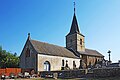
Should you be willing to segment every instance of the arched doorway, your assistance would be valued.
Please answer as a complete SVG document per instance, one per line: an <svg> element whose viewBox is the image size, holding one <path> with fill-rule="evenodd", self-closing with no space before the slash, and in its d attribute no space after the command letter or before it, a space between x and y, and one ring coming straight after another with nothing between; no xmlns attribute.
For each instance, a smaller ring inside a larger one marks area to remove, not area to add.
<svg viewBox="0 0 120 80"><path fill-rule="evenodd" d="M50 62L49 61L45 61L44 64L44 70L46 71L50 71Z"/></svg>

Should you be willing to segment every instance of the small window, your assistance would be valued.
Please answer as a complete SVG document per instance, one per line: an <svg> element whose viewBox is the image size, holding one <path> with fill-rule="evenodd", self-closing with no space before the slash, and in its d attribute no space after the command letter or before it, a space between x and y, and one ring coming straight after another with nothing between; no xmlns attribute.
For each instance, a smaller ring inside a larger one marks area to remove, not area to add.
<svg viewBox="0 0 120 80"><path fill-rule="evenodd" d="M73 61L73 65L75 65L75 61Z"/></svg>
<svg viewBox="0 0 120 80"><path fill-rule="evenodd" d="M71 45L72 43L72 38L70 41Z"/></svg>
<svg viewBox="0 0 120 80"><path fill-rule="evenodd" d="M82 45L82 39L80 39L80 45Z"/></svg>
<svg viewBox="0 0 120 80"><path fill-rule="evenodd" d="M73 61L73 66L76 66L75 61Z"/></svg>
<svg viewBox="0 0 120 80"><path fill-rule="evenodd" d="M68 61L66 59L66 66L64 67L68 67Z"/></svg>
<svg viewBox="0 0 120 80"><path fill-rule="evenodd" d="M30 57L30 49L28 47L26 50L26 57Z"/></svg>
<svg viewBox="0 0 120 80"><path fill-rule="evenodd" d="M74 60L73 63L73 68L76 68L76 64Z"/></svg>
<svg viewBox="0 0 120 80"><path fill-rule="evenodd" d="M64 67L64 60L62 60L62 67Z"/></svg>

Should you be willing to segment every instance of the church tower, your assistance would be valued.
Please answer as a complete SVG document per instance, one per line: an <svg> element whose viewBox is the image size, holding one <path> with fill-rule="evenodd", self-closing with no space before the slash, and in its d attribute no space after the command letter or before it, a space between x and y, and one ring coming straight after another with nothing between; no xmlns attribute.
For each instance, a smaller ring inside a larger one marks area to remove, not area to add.
<svg viewBox="0 0 120 80"><path fill-rule="evenodd" d="M84 53L85 49L85 44L84 39L84 35L81 34L79 29L76 17L75 10L75 2L74 4L74 13L72 22L70 31L66 36L66 47L67 49L71 49L75 51L83 51Z"/></svg>

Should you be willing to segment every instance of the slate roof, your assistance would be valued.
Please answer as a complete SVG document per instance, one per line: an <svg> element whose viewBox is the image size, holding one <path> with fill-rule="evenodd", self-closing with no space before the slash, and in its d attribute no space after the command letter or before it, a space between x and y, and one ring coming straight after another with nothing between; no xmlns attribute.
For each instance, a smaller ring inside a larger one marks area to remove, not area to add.
<svg viewBox="0 0 120 80"><path fill-rule="evenodd" d="M85 52L79 51L79 54L87 55L91 56L95 56L104 57L102 54L95 50L87 49L85 49Z"/></svg>
<svg viewBox="0 0 120 80"><path fill-rule="evenodd" d="M77 21L75 13L74 14L71 27L69 35L72 34L77 33L81 34L80 33Z"/></svg>
<svg viewBox="0 0 120 80"><path fill-rule="evenodd" d="M76 56L75 57L74 53L73 53L67 49L66 48L55 45L47 43L34 40L32 40L30 39L31 44L32 44L36 51L40 54L49 55L58 56L72 58L80 58Z"/></svg>
<svg viewBox="0 0 120 80"><path fill-rule="evenodd" d="M70 35L76 33L77 33L83 36L84 38L84 35L80 33L78 24L77 19L75 13L74 14L71 26L70 32L67 34Z"/></svg>

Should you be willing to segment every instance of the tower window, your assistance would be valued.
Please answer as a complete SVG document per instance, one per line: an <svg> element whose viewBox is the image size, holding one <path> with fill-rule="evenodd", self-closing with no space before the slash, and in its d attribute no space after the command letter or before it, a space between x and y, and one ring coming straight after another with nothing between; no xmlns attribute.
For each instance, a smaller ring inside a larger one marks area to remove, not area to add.
<svg viewBox="0 0 120 80"><path fill-rule="evenodd" d="M82 39L80 39L80 45L82 45Z"/></svg>
<svg viewBox="0 0 120 80"><path fill-rule="evenodd" d="M72 39L70 39L70 43L72 44Z"/></svg>

